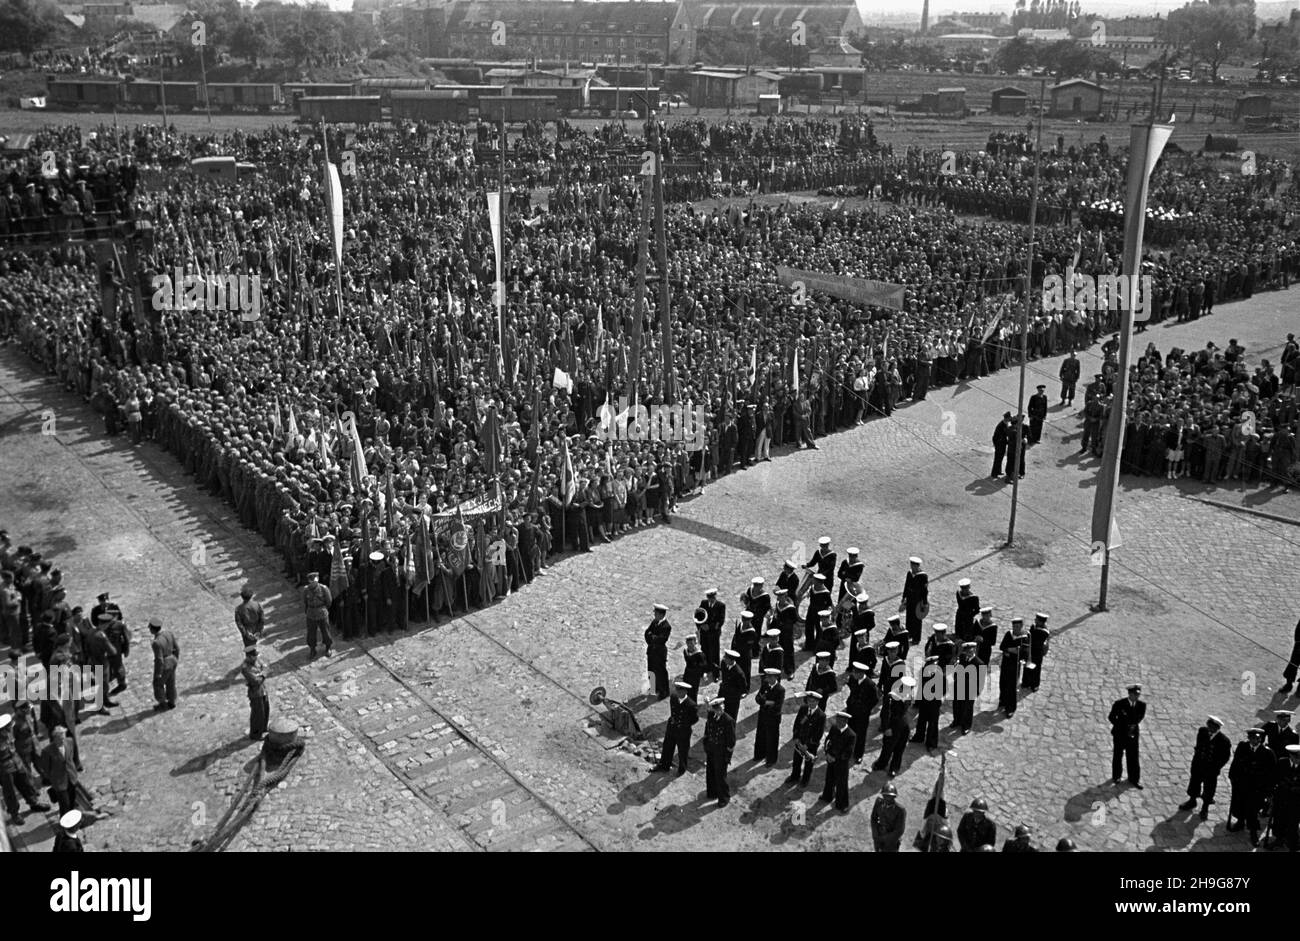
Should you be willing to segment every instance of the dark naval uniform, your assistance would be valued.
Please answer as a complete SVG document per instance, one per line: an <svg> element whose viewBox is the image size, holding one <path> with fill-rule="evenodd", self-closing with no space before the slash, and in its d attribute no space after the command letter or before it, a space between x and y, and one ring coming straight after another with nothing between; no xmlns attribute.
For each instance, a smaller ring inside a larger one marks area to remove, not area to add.
<svg viewBox="0 0 1300 941"><path fill-rule="evenodd" d="M717 798L720 806L724 806L730 801L730 791L727 779L727 771L736 742L734 718L725 711L715 715L711 709L706 718L703 741L706 758L706 797Z"/></svg>
<svg viewBox="0 0 1300 941"><path fill-rule="evenodd" d="M777 762L780 744L779 739L781 716L785 695L785 690L778 680L770 685L761 686L754 697L759 709L759 713L755 741L754 760L764 760L766 765L771 766Z"/></svg>
<svg viewBox="0 0 1300 941"><path fill-rule="evenodd" d="M1137 786L1140 781L1140 764L1139 745L1140 723L1145 719L1146 703L1140 700L1135 704L1126 697L1118 700L1112 705L1108 718L1113 740L1112 779L1118 783L1122 772L1122 762L1126 760L1130 782Z"/></svg>
<svg viewBox="0 0 1300 941"><path fill-rule="evenodd" d="M816 755L825 731L826 716L819 701L804 702L794 720L793 733L794 751L791 771L786 783L798 782L805 787L809 784Z"/></svg>
<svg viewBox="0 0 1300 941"><path fill-rule="evenodd" d="M841 811L847 811L849 807L848 786L849 767L855 746L856 735L847 724L844 728L832 727L827 736L825 752L827 758L825 786L820 797L822 801L834 801L834 806Z"/></svg>
<svg viewBox="0 0 1300 941"><path fill-rule="evenodd" d="M749 678L736 662L728 662L723 664L718 695L724 699L724 712L734 720L737 716L740 700L748 693L750 686Z"/></svg>
<svg viewBox="0 0 1300 941"><path fill-rule="evenodd" d="M1248 828L1253 843L1257 842L1260 829L1259 814L1269 797L1277 772L1277 759L1273 752L1265 745L1260 737L1259 743L1243 742L1237 745L1229 770L1229 778L1232 788L1228 827L1229 831L1239 831L1244 827Z"/></svg>
<svg viewBox="0 0 1300 941"><path fill-rule="evenodd" d="M647 671L653 674L655 679L656 694L661 700L669 695L670 686L667 668L667 645L672 628L666 617L661 620L653 620L643 633L646 646L646 655Z"/></svg>
<svg viewBox="0 0 1300 941"><path fill-rule="evenodd" d="M670 716L664 736L663 749L656 770L666 771L671 769L674 751L678 759L678 775L687 771L687 758L690 748L691 729L698 720L698 709L695 701L684 695L679 698L673 697L670 703Z"/></svg>

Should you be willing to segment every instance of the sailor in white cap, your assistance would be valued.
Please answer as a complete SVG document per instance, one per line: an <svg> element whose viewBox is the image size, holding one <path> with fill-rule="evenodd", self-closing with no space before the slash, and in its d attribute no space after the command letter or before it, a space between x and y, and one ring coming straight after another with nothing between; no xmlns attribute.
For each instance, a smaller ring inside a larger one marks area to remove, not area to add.
<svg viewBox="0 0 1300 941"><path fill-rule="evenodd" d="M966 641L959 648L958 658L951 671L951 688L949 692L953 702L953 718L952 727L956 727L962 734L969 734L973 725L975 701L982 692L987 666L976 654L977 646L974 641Z"/></svg>
<svg viewBox="0 0 1300 941"><path fill-rule="evenodd" d="M764 761L768 767L775 765L778 759L781 715L785 697L785 690L781 682L781 670L777 668L765 668L762 677L762 684L754 697L759 711L755 742L754 761Z"/></svg>
<svg viewBox="0 0 1300 941"><path fill-rule="evenodd" d="M826 718L823 706L824 697L814 689L808 689L802 694L803 702L795 718L792 733L793 755L790 775L785 779L785 784L797 784L807 788L810 781L813 765L825 731Z"/></svg>
<svg viewBox="0 0 1300 941"><path fill-rule="evenodd" d="M72 809L63 814L59 820L59 831L56 835L52 852L61 853L81 853L85 851L78 834L78 830L83 820L82 812L76 809Z"/></svg>
<svg viewBox="0 0 1300 941"><path fill-rule="evenodd" d="M783 563L782 570L776 578L775 587L779 589L785 589L792 600L798 602L802 597L800 590L800 578L797 571L799 564L796 560L786 559Z"/></svg>
<svg viewBox="0 0 1300 941"><path fill-rule="evenodd" d="M985 665L991 662L992 653L998 641L999 624L993 619L993 607L984 605L980 610L980 619L976 626L977 633L978 657Z"/></svg>
<svg viewBox="0 0 1300 941"><path fill-rule="evenodd" d="M977 639L977 632L976 625L981 607L979 597L973 593L970 578L964 578L959 581L955 597L956 603L956 609L953 625L954 632L958 640L963 641Z"/></svg>
<svg viewBox="0 0 1300 941"><path fill-rule="evenodd" d="M809 598L809 603L805 618L805 627L804 650L816 650L822 622L820 616L821 611L832 607L832 597L827 576L820 572L815 572L812 577L812 586Z"/></svg>
<svg viewBox="0 0 1300 941"><path fill-rule="evenodd" d="M1115 786L1120 783L1124 760L1127 762L1129 782L1141 790L1139 745L1140 725L1146 715L1146 703L1141 701L1142 685L1130 684L1127 688L1127 696L1114 702L1108 716L1113 742L1112 769L1112 782Z"/></svg>
<svg viewBox="0 0 1300 941"><path fill-rule="evenodd" d="M780 630L774 627L763 632L763 646L758 657L758 667L761 672L769 668L774 668L784 673L784 653L780 646Z"/></svg>
<svg viewBox="0 0 1300 941"><path fill-rule="evenodd" d="M1276 710L1274 714L1275 718L1264 724L1265 735L1267 743L1279 762L1285 760L1286 754L1285 749L1288 744L1300 744L1300 736L1291 724L1292 712L1288 710Z"/></svg>
<svg viewBox="0 0 1300 941"><path fill-rule="evenodd" d="M899 640L886 640L881 647L882 653L879 670L879 687L882 696L887 696L893 689L899 678L905 674L906 668L905 649Z"/></svg>
<svg viewBox="0 0 1300 941"><path fill-rule="evenodd" d="M873 675L879 658L877 650L870 640L870 630L864 627L853 631L850 636L848 660L850 664L857 662L864 664L868 675Z"/></svg>
<svg viewBox="0 0 1300 941"><path fill-rule="evenodd" d="M929 654L925 659L917 686L917 722L912 742L924 744L928 753L932 753L938 746L939 722L945 690L945 671L936 654Z"/></svg>
<svg viewBox="0 0 1300 941"><path fill-rule="evenodd" d="M740 604L743 610L752 612L755 629L761 631L765 629L766 622L772 606L772 598L767 592L765 586L765 579L761 576L757 576L752 579L749 588L740 596Z"/></svg>
<svg viewBox="0 0 1300 941"><path fill-rule="evenodd" d="M670 703L670 716L665 730L662 750L660 759L654 770L664 772L671 770L673 757L675 751L678 759L677 777L685 774L687 769L687 758L690 748L691 729L698 720L698 708L695 700L690 697L691 684L684 681L674 683Z"/></svg>
<svg viewBox="0 0 1300 941"><path fill-rule="evenodd" d="M932 633L925 643L924 653L926 657L935 656L941 669L945 669L955 661L957 649L956 643L949 635L947 624L937 623L932 626Z"/></svg>
<svg viewBox="0 0 1300 941"><path fill-rule="evenodd" d="M805 689L818 691L827 703L838 690L838 680L832 665L832 657L829 651L819 651L815 657L815 666L808 676Z"/></svg>
<svg viewBox="0 0 1300 941"><path fill-rule="evenodd" d="M922 569L919 558L913 556L909 563L909 570L905 576L905 580L898 610L905 618L906 630L911 644L920 644L922 637L922 622L929 614L928 576Z"/></svg>
<svg viewBox="0 0 1300 941"><path fill-rule="evenodd" d="M323 644L326 656L330 657L333 641L329 624L329 613L333 598L329 588L319 582L319 573L314 570L307 572L308 583L301 589L306 621L307 643L310 658L315 658L318 641Z"/></svg>
<svg viewBox="0 0 1300 941"><path fill-rule="evenodd" d="M722 695L710 700L702 741L706 759L706 798L717 798L719 808L726 806L730 799L730 790L727 778L728 767L736 744L735 719L726 709L727 701Z"/></svg>
<svg viewBox="0 0 1300 941"><path fill-rule="evenodd" d="M1041 684L1044 667L1044 661L1050 648L1050 632L1047 626L1048 615L1039 611L1035 616L1034 623L1029 632L1028 661L1025 665L1022 677L1022 687L1029 690L1038 690Z"/></svg>
<svg viewBox="0 0 1300 941"><path fill-rule="evenodd" d="M731 642L731 648L737 652L738 661L746 680L746 691L752 672L752 660L758 653L761 641L755 626L756 622L751 611L742 611L737 621Z"/></svg>
<svg viewBox="0 0 1300 941"><path fill-rule="evenodd" d="M724 650L718 694L724 700L725 710L734 722L738 712L740 701L749 690L750 678L739 665L740 655L736 649Z"/></svg>
<svg viewBox="0 0 1300 941"><path fill-rule="evenodd" d="M885 698L881 713L882 751L873 766L873 770L888 770L890 777L895 776L901 768L902 759L905 752L911 730L908 712L916 682L911 676L902 676Z"/></svg>
<svg viewBox="0 0 1300 941"><path fill-rule="evenodd" d="M718 588L711 588L705 592L705 598L700 602L699 609L705 612L706 618L702 624L697 621L697 628L711 681L716 681L720 675L720 651L721 637L726 618L726 604L718 598Z"/></svg>
<svg viewBox="0 0 1300 941"><path fill-rule="evenodd" d="M673 628L667 618L668 607L663 604L654 604L652 620L645 630L643 635L646 646L646 656L647 672L653 679L656 695L660 701L671 693L667 668L667 656L668 642Z"/></svg>
<svg viewBox="0 0 1300 941"><path fill-rule="evenodd" d="M1187 790L1189 799L1180 806L1179 810L1188 811L1195 809L1198 799L1202 801L1200 816L1203 821L1208 818L1209 806L1213 804L1220 773L1231 757L1231 741L1222 731L1223 721L1211 714L1197 733L1191 764L1190 780Z"/></svg>
<svg viewBox="0 0 1300 941"><path fill-rule="evenodd" d="M772 618L772 623L779 633L780 644L783 654L783 672L786 679L792 679L795 669L794 631L798 616L797 606L786 589L778 588L775 593L776 605Z"/></svg>
<svg viewBox="0 0 1300 941"><path fill-rule="evenodd" d="M687 634L685 639L683 679L690 685L690 697L698 702L699 694L699 688L705 674L707 665L705 655L698 645L698 638L696 634Z"/></svg>
<svg viewBox="0 0 1300 941"><path fill-rule="evenodd" d="M859 548L850 546L846 551L847 558L839 565L838 575L840 582L837 603L843 600L847 587L850 583L857 584L861 582L865 568L864 563L859 560Z"/></svg>
<svg viewBox="0 0 1300 941"><path fill-rule="evenodd" d="M818 611L818 628L817 641L814 648L814 654L824 652L829 653L831 666L835 665L840 644L839 634L832 621L833 612L829 606Z"/></svg>
<svg viewBox="0 0 1300 941"><path fill-rule="evenodd" d="M856 660L851 662L847 682L847 698L844 709L851 715L850 724L855 734L855 742L852 759L855 765L862 762L870 717L878 705L880 697L879 691L871 676L871 667L864 661ZM868 647L871 652L874 658L874 650Z"/></svg>
<svg viewBox="0 0 1300 941"><path fill-rule="evenodd" d="M834 806L842 813L849 811L848 774L854 751L856 735L849 723L851 716L847 711L840 711L834 714L834 724L827 736L824 752L827 761L825 785L819 799L825 802L834 801Z"/></svg>
<svg viewBox="0 0 1300 941"><path fill-rule="evenodd" d="M818 546L808 561L802 566L805 571L822 574L825 578L825 585L828 591L832 584L836 570L837 555L831 548L831 539L827 536L821 536L818 541ZM810 584L806 575L801 589L806 591Z"/></svg>
<svg viewBox="0 0 1300 941"><path fill-rule="evenodd" d="M1260 828L1259 815L1272 790L1277 771L1277 758L1265 743L1265 732L1261 726L1246 730L1247 740L1237 745L1228 774L1232 786L1230 807L1226 827L1229 832L1237 832L1248 826L1251 844L1258 845Z"/></svg>

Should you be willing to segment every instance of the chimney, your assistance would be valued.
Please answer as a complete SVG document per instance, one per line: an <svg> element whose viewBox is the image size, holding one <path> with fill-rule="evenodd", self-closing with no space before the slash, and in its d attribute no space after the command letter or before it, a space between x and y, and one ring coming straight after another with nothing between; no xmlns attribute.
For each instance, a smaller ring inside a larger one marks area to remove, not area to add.
<svg viewBox="0 0 1300 941"><path fill-rule="evenodd" d="M920 35L926 35L928 31L929 7L929 0L923 0L923 5L920 30Z"/></svg>

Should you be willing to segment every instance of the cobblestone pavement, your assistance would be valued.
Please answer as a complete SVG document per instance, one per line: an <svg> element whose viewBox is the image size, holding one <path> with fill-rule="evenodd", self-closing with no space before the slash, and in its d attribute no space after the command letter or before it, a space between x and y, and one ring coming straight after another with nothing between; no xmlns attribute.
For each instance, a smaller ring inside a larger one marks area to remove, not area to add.
<svg viewBox="0 0 1300 941"><path fill-rule="evenodd" d="M181 708L161 715L150 711L146 650L132 655L133 683L116 716L89 719L84 741L89 780L113 813L89 830L91 849L182 848L210 833L257 752L247 740L239 645L231 617L240 584L251 581L268 609L272 710L303 722L311 742L295 773L269 794L234 849L861 849L870 845L867 811L885 777L855 769L851 778L852 811L844 817L815 800L823 779L820 765L806 794L785 787L791 714L784 717L781 767L769 770L751 763L754 705L742 704L730 807L704 800L702 755L697 743L686 777L648 774L649 761L605 728L586 696L598 684L632 705L654 744L662 733L667 707L647 696L641 631L656 600L672 606L671 667L680 668L683 635L704 588L717 586L731 607L753 574L774 578L783 557L808 551L820 534L863 548L865 583L882 615L895 608L908 555L925 556L935 620L951 621L956 579L967 576L1001 621L1047 609L1055 635L1041 691L1026 695L1013 718L996 713L996 689L987 691L970 737L943 736L953 817L976 794L987 797L1001 837L1019 822L1031 823L1045 844L1069 834L1085 849L1247 850L1244 836L1223 829L1227 791L1208 823L1179 811L1194 732L1207 711L1223 716L1233 738L1283 700L1275 694L1297 613L1280 591L1300 568L1300 530L1272 520L1209 506L1189 494L1300 518L1293 493L1124 479L1116 513L1123 543L1112 566L1110 612L1091 614L1099 572L1088 560L1088 527L1095 463L1075 460L1079 419L1056 408L1021 486L1015 547L1005 550L1010 486L988 479L991 429L1018 391L1014 372L939 391L882 419L727 478L683 506L673 525L638 531L588 555L568 558L500 605L411 633L338 644L335 658L307 662L297 599L272 553L216 500L195 491L174 462L151 444L138 449L104 440L81 402L32 375L12 349L0 356L1 469L13 483L0 514L16 539L52 551L80 603L111 587L136 625L156 612L177 629L184 649ZM1257 358L1283 338L1294 316L1285 291L1227 307L1195 324L1153 328L1143 339L1190 348L1236 336ZM1142 745L1144 790L1110 787L1107 709L1130 681L1143 682L1150 707ZM897 782L912 833L938 769L938 757L913 744ZM32 817L21 836L33 848L50 839L48 825ZM1056 359L1031 363L1030 392L1038 375L1055 391ZM40 435L42 415L56 419L56 436ZM867 758L879 749L877 722L872 723Z"/></svg>

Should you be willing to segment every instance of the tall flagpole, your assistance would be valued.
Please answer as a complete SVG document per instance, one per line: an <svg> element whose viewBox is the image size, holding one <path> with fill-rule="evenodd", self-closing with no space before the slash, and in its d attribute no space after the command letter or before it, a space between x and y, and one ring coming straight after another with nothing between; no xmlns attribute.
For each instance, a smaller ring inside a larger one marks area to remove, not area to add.
<svg viewBox="0 0 1300 941"><path fill-rule="evenodd" d="M1027 373L1027 351L1029 324L1032 305L1032 281L1037 209L1040 187L1041 147L1046 81L1040 81L1040 95L1038 121L1034 154L1034 169L1030 208L1030 215L1025 267L1025 294L1020 336L1020 363L1018 401L1015 426L1015 434L1017 443L1013 466L1007 469L1013 483L1007 542L1006 547L1013 547L1020 481L1019 466L1024 460L1025 437L1023 433L1023 420Z"/></svg>
<svg viewBox="0 0 1300 941"><path fill-rule="evenodd" d="M656 174L653 179L654 204L657 263L660 269L660 281L659 300L661 323L664 379L663 388L664 404L672 405L675 397L675 385L669 276L667 256L663 151L658 122L649 106L649 66L646 67L647 82L646 101L648 142L650 150L654 153Z"/></svg>
<svg viewBox="0 0 1300 941"><path fill-rule="evenodd" d="M1154 107L1149 123L1131 126L1127 176L1122 274L1128 290L1121 293L1126 307L1122 315L1118 370L1104 444L1103 465L1099 470L1092 523L1092 541L1090 551L1094 559L1101 558L1101 573L1098 602L1093 610L1106 611L1114 521L1114 504L1119 478L1125 424L1133 330L1141 293L1141 259L1147 197L1150 174L1172 133L1172 124L1157 124ZM1149 304L1149 298L1144 298L1141 305ZM1143 321L1150 316L1144 309Z"/></svg>

